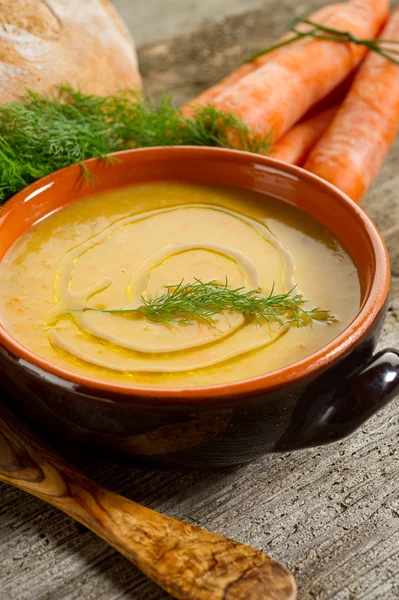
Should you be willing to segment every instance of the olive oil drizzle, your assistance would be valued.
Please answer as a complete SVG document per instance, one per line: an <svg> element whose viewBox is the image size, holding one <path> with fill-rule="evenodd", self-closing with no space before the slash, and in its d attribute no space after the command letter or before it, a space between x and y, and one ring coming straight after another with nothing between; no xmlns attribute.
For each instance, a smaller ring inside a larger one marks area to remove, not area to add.
<svg viewBox="0 0 399 600"><path fill-rule="evenodd" d="M316 308L306 312L303 306L304 299L296 288L293 258L266 224L224 207L205 204L186 204L129 215L115 221L105 229L72 248L59 263L54 284L54 295L58 304L49 317L47 336L52 346L76 359L104 368L127 372L181 372L204 368L241 356L270 344L286 333L291 325L308 325L317 320L329 320L329 314ZM257 266L239 250L220 244L199 242L170 244L158 250L132 272L126 290L126 304L114 307L98 308L97 294L113 284L113 276L105 276L81 291L74 290L72 283L76 266L80 258L125 227L160 214L188 208L203 209L216 211L244 222L266 243L275 249L281 261L281 285L283 292L279 294L261 289L260 275ZM198 279L169 286L152 296L146 291L151 272L173 256L196 249L205 250L232 260L242 275L243 285L232 289L227 280L204 282ZM190 336L153 342L151 336L137 339L125 335L124 325L115 328L116 319L141 319L154 327L162 326L179 328L195 324L206 327L208 333L198 338ZM240 338L248 324L255 320L259 325L266 325L264 334ZM228 341L235 336L243 340L234 346ZM201 347L205 350L196 356ZM92 351L100 347L102 352ZM76 345L77 335L81 341Z"/></svg>

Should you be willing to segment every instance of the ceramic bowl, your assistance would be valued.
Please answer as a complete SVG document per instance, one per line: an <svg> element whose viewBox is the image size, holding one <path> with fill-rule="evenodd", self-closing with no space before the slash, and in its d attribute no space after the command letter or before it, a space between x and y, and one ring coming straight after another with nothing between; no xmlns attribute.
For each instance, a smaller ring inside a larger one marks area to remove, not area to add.
<svg viewBox="0 0 399 600"><path fill-rule="evenodd" d="M5 396L12 405L40 427L64 439L76 439L86 446L122 457L139 457L153 463L192 467L218 467L248 462L267 452L289 451L336 441L350 434L399 393L399 353L391 349L374 354L386 313L390 280L389 261L384 244L375 226L361 209L337 189L306 171L269 158L231 150L210 148L174 147L133 150L117 154L119 161L111 163L96 159L87 161L88 168L96 176L94 186L85 183L80 165L65 169L40 180L8 201L0 211L0 261L14 241L40 219L69 203L93 194L139 183L169 180L228 186L260 192L295 205L327 226L345 245L359 272L362 295L361 309L346 330L323 348L302 360L287 367L258 377L229 384L190 389L145 389L101 382L70 373L45 361L22 346L0 326L0 365Z"/></svg>

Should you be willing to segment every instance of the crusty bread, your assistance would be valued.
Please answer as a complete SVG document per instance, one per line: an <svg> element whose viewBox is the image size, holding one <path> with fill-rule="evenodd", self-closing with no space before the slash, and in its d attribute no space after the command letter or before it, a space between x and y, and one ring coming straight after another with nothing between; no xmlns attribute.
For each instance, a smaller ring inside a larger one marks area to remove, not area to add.
<svg viewBox="0 0 399 600"><path fill-rule="evenodd" d="M60 84L68 84L87 93L102 95L114 93L121 89L141 86L134 43L109 0L0 0L0 103L22 98L28 88L38 92L52 94Z"/></svg>

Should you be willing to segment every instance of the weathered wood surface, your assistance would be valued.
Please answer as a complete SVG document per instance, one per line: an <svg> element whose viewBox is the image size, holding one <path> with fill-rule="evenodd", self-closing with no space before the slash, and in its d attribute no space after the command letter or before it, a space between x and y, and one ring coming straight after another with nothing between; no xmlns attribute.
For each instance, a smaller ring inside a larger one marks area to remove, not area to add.
<svg viewBox="0 0 399 600"><path fill-rule="evenodd" d="M331 446L282 456L268 456L245 467L210 473L163 473L135 470L82 457L79 467L115 491L158 511L228 536L263 550L285 563L297 577L300 600L399 600L399 401L382 412L351 438ZM36 499L2 484L0 490L0 597L5 600L161 600L169 598L123 558L72 520ZM261 10L207 24L191 34L140 49L142 68L147 90L157 95L163 89L173 91L177 101L183 102L222 76L241 60L282 32L289 18L323 5L323 1L268 0ZM387 243L394 273L391 306L380 347L399 345L399 148L397 143L375 184L362 205L378 225Z"/></svg>
<svg viewBox="0 0 399 600"><path fill-rule="evenodd" d="M107 542L177 600L257 600L261 597L265 600L296 600L297 592L296 584L291 573L273 558L254 548L209 531L156 512L106 489L74 468L38 438L0 402L0 481L11 484L45 501L66 513Z"/></svg>

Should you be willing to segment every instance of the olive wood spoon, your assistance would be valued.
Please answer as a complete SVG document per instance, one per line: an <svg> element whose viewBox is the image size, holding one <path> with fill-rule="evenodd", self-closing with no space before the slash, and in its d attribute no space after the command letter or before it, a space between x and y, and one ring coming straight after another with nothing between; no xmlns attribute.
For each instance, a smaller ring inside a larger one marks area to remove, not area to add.
<svg viewBox="0 0 399 600"><path fill-rule="evenodd" d="M76 470L52 450L41 442L0 403L0 479L38 497L65 512L102 538L175 598L189 600L296 600L296 586L293 576L279 563L262 552L224 537L162 515L129 500L106 489Z"/></svg>

